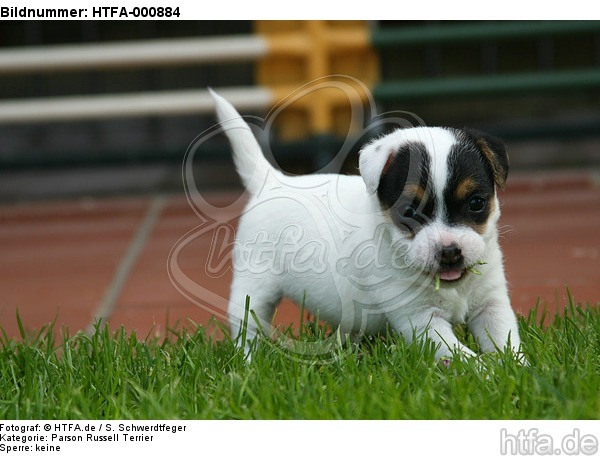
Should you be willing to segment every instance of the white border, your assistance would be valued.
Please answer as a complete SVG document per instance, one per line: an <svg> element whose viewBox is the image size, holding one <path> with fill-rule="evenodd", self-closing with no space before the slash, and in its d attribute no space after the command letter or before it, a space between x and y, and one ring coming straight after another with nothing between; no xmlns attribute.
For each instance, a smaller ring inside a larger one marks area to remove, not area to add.
<svg viewBox="0 0 600 456"><path fill-rule="evenodd" d="M356 2L324 2L320 0L307 0L300 2L274 2L270 0L237 0L202 2L187 0L121 0L121 2L60 0L51 2L36 0L25 2L14 0L3 2L2 6L9 6L35 8L64 8L123 7L128 8L150 6L179 7L181 15L177 20L246 20L253 19L302 20L308 19L351 20L379 20L383 19L406 20L503 20L526 19L530 20L549 19L594 19L590 16L593 11L588 0L574 0L567 2L545 2L542 8L539 3L510 0L499 2L482 2L478 0L434 0L415 2L395 2L387 0L376 0ZM126 18L114 17L110 20L126 20Z"/></svg>
<svg viewBox="0 0 600 456"><path fill-rule="evenodd" d="M548 447L538 447L535 440L525 443L524 436L538 436L552 441L552 455L580 454L597 455L600 432L597 421L548 421L544 420L522 421L184 421L180 420L146 421L41 421L2 421L2 434L45 437L41 445L60 445L60 455L115 456L136 454L157 455L180 453L234 455L256 453L267 455L305 456L312 453L325 454L404 455L467 456L524 454L529 455L546 454ZM174 433L167 431L117 431L120 424L126 426L160 425L167 426L179 426L185 430ZM85 427L95 426L94 436L119 436L119 441L86 442L86 436L91 433ZM588 451L565 451L564 441L571 450L574 442L573 436L577 436L581 442L586 437ZM83 436L84 442L65 442L51 441L51 434L62 436ZM27 426L38 426L37 431L7 432L6 425ZM140 437L146 441L125 441L125 435ZM524 444L515 444L515 438L520 435ZM513 442L502 445L503 435ZM19 445L14 442L1 442L6 445ZM595 447L590 451L590 440ZM30 455L36 450L28 449ZM34 442L26 445L36 446Z"/></svg>

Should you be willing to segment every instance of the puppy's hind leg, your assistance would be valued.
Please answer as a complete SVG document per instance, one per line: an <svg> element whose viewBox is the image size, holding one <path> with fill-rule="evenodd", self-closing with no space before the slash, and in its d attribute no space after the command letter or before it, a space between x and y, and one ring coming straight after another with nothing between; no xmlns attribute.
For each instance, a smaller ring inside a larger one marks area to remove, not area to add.
<svg viewBox="0 0 600 456"><path fill-rule="evenodd" d="M253 342L260 333L264 333L267 337L271 335L271 322L273 318L275 308L281 299L281 293L265 281L254 278L244 277L234 277L228 311L232 338L234 337L238 346L243 346L247 354Z"/></svg>

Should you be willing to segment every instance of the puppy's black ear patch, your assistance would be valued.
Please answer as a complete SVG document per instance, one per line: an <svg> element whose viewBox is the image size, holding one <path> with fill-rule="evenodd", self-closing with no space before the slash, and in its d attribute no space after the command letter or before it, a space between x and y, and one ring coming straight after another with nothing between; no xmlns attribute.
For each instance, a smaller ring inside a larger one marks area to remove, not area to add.
<svg viewBox="0 0 600 456"><path fill-rule="evenodd" d="M424 145L419 142L407 142L401 146L395 154L390 155L383 167L382 175L377 188L377 194L380 201L386 209L391 208L397 202L404 190L407 184L412 184L423 189L427 188L428 179L430 168L429 156Z"/></svg>
<svg viewBox="0 0 600 456"><path fill-rule="evenodd" d="M473 129L464 129L467 135L479 149L491 168L495 184L500 188L504 190L509 168L509 157L504 144L500 139Z"/></svg>

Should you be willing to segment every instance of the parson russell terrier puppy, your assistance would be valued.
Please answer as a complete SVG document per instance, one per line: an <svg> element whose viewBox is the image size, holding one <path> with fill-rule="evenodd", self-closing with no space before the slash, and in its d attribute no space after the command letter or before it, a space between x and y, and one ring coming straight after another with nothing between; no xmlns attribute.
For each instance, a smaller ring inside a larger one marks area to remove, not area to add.
<svg viewBox="0 0 600 456"><path fill-rule="evenodd" d="M476 131L450 128L417 127L397 130L364 145L359 158L360 176L321 174L298 176L284 175L267 161L249 126L226 100L213 92L218 118L232 147L235 166L251 199L240 219L233 251L234 274L228 311L233 335L239 334L245 314L246 297L255 316L247 318L247 337L254 338L260 329L269 332L275 309L282 297L290 298L323 320L339 328L342 334L357 335L382 332L388 324L409 342L416 337L425 336L437 343L437 359L460 352L476 355L457 339L452 328L453 323L466 322L485 353L509 347L518 354L520 343L516 318L509 301L497 228L500 211L495 189L504 187L508 169L508 157L504 146L499 140Z"/></svg>

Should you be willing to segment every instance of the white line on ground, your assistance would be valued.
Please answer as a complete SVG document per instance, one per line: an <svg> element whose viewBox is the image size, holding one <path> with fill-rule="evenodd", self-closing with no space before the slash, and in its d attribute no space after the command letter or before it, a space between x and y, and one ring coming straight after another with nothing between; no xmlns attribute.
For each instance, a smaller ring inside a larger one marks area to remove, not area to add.
<svg viewBox="0 0 600 456"><path fill-rule="evenodd" d="M166 203L167 198L163 195L158 195L153 198L144 218L119 264L92 319L92 321L88 326L86 332L91 334L94 330L94 325L100 320L105 322L113 312L118 300L138 258L142 252L159 217Z"/></svg>

